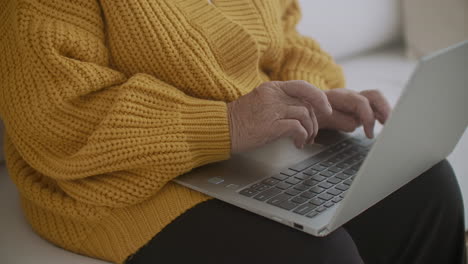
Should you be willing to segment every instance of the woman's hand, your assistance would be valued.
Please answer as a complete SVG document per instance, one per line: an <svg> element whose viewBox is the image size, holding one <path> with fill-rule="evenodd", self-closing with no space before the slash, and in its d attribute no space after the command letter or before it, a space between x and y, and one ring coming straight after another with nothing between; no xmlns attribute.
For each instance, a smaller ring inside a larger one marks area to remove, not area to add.
<svg viewBox="0 0 468 264"><path fill-rule="evenodd" d="M321 129L323 128L343 131L347 132L351 132L361 125L363 125L365 133L368 138L373 138L373 132L376 118L381 124L384 124L390 115L391 108L388 102L382 94L376 90L369 90L358 92L347 89L333 89L325 92L329 101L333 108L333 112L331 116L318 116L318 122Z"/></svg>
<svg viewBox="0 0 468 264"><path fill-rule="evenodd" d="M318 132L319 127L316 115L320 115L323 120L332 114L332 108L324 92L310 84L304 81L274 81L272 82L265 82L251 92L228 104L228 112L230 125L231 141L231 152L235 153L258 147L282 137L292 137L296 146L301 149L305 143L312 143Z"/></svg>

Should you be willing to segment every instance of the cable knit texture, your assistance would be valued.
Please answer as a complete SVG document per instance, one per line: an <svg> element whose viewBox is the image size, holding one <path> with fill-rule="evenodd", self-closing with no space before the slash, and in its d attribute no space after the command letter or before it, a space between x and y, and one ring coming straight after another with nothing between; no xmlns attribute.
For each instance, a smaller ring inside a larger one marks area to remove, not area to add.
<svg viewBox="0 0 468 264"><path fill-rule="evenodd" d="M299 35L294 29L300 16L297 2L281 0L140 0L126 1L104 0L4 0L0 2L0 113L6 127L5 148L9 173L19 190L26 218L37 233L54 244L80 254L120 263L137 250L180 214L209 197L173 183L171 179L201 165L230 158L230 140L226 103L246 94L264 81L302 79L324 89L344 86L341 69L313 40Z"/></svg>

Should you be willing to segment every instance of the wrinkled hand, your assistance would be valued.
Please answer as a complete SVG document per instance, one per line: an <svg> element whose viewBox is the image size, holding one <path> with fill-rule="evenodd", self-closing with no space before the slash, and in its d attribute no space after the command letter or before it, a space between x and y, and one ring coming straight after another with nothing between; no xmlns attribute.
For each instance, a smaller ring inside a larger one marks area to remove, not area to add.
<svg viewBox="0 0 468 264"><path fill-rule="evenodd" d="M310 84L304 81L275 81L273 82L265 82L251 92L228 104L228 110L231 138L231 151L235 153L258 147L282 137L292 137L296 146L301 149L305 143L312 143L318 132L319 127L316 114L320 115L323 123L331 115L332 109L324 92ZM330 126L333 124L328 122Z"/></svg>
<svg viewBox="0 0 468 264"><path fill-rule="evenodd" d="M333 109L332 115L324 116L318 116L318 121L320 128L332 129L347 132L352 132L359 126L363 125L365 133L368 138L374 138L374 133L373 132L376 119L382 124L384 124L390 115L391 108L388 102L382 94L376 90L369 90L358 92L347 89L333 89L325 92L325 93Z"/></svg>

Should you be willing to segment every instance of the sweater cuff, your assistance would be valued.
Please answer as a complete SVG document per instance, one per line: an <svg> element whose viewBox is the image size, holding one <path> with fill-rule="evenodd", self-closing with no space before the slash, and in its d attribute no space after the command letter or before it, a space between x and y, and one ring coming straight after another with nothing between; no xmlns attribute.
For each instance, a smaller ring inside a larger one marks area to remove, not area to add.
<svg viewBox="0 0 468 264"><path fill-rule="evenodd" d="M324 91L326 91L332 89L323 78L318 75L315 75L309 72L303 71L286 71L281 74L282 81L283 80L303 80L308 82L318 88Z"/></svg>
<svg viewBox="0 0 468 264"><path fill-rule="evenodd" d="M227 111L227 106L225 102L206 100L195 98L186 98L186 104L182 104L181 115L181 121L184 128L184 132L193 164L194 168L212 162L229 159L231 147L229 125Z"/></svg>
<svg viewBox="0 0 468 264"><path fill-rule="evenodd" d="M286 50L286 58L280 70L274 78L285 81L288 80L303 80L309 82L314 85L323 90L327 90L335 88L341 88L345 87L345 80L342 68L332 60L333 59L325 54L314 52L308 49L300 47L293 47Z"/></svg>

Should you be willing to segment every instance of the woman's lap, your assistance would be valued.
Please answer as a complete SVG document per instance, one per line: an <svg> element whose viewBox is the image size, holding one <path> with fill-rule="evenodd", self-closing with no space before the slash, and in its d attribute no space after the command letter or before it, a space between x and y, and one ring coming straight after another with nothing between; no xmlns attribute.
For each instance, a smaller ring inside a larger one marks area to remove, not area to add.
<svg viewBox="0 0 468 264"><path fill-rule="evenodd" d="M314 237L215 199L199 204L179 217L164 229L127 261L128 264L149 263L153 262L170 263L200 262L207 263L361 263L360 254L365 263L463 263L464 249L464 229L463 206L458 185L448 162L443 161L394 193L331 234L322 238Z"/></svg>
<svg viewBox="0 0 468 264"><path fill-rule="evenodd" d="M455 176L449 163L445 159L388 197L372 207L346 224L345 227L357 245L364 260L369 263L465 263L459 260L465 258L464 227L464 211L461 193Z"/></svg>
<svg viewBox="0 0 468 264"><path fill-rule="evenodd" d="M182 263L202 263L206 264L233 263L303 263L305 258L309 259L311 264L317 258L322 263L344 263L348 258L341 257L348 254L350 258L358 253L348 233L342 229L325 238L318 239L304 233L238 208L218 200L210 200L199 205L170 224L134 256L129 263ZM327 254L330 259L325 259L321 251L328 251L332 254ZM341 256L333 255L338 250L343 251ZM338 258L339 261L332 262L331 258Z"/></svg>

